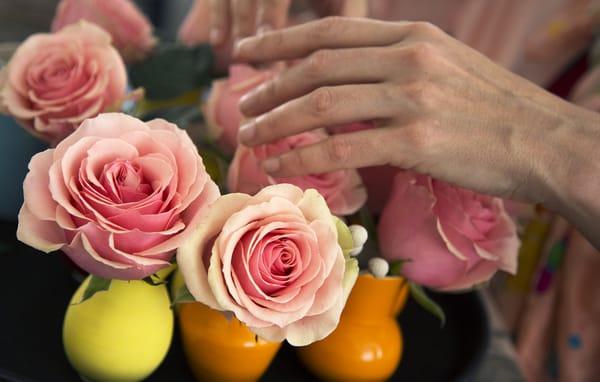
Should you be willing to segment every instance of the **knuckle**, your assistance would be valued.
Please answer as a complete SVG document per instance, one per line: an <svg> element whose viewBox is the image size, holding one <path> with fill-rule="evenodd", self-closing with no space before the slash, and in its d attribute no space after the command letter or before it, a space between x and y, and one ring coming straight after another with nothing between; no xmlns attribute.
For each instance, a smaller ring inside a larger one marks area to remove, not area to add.
<svg viewBox="0 0 600 382"><path fill-rule="evenodd" d="M317 38L321 38L326 37L332 34L337 32L337 30L343 22L343 18L336 16L330 16L320 20L316 25L314 31L314 35L313 37Z"/></svg>
<svg viewBox="0 0 600 382"><path fill-rule="evenodd" d="M427 42L419 42L412 45L410 49L410 59L418 66L425 67L431 64L434 60L436 56L436 49L431 43Z"/></svg>
<svg viewBox="0 0 600 382"><path fill-rule="evenodd" d="M441 29L435 25L429 22L419 21L412 23L411 28L413 33L424 36L436 36L441 33Z"/></svg>
<svg viewBox="0 0 600 382"><path fill-rule="evenodd" d="M346 139L343 135L332 136L332 137L328 139L326 147L327 153L327 157L331 162L342 163L348 162L350 160L352 153L352 148L350 143Z"/></svg>
<svg viewBox="0 0 600 382"><path fill-rule="evenodd" d="M419 108L429 110L433 110L437 106L439 98L439 92L435 85L431 82L426 80L417 80L406 86L404 90L404 95Z"/></svg>
<svg viewBox="0 0 600 382"><path fill-rule="evenodd" d="M270 81L261 87L260 92L260 97L263 102L271 101L277 99L279 95L280 86L279 85L279 79L274 80Z"/></svg>
<svg viewBox="0 0 600 382"><path fill-rule="evenodd" d="M334 103L333 94L332 90L327 87L323 87L315 90L310 94L309 99L310 108L317 116L321 116L329 113L332 108Z"/></svg>
<svg viewBox="0 0 600 382"><path fill-rule="evenodd" d="M298 173L302 173L308 169L308 162L305 151L300 149L289 151L289 152L281 158L285 159L283 161L284 167L294 174Z"/></svg>
<svg viewBox="0 0 600 382"><path fill-rule="evenodd" d="M274 124L273 120L274 116L273 112L270 112L259 118L255 120L255 139L262 141L268 141L272 139L274 134L275 130L272 128Z"/></svg>
<svg viewBox="0 0 600 382"><path fill-rule="evenodd" d="M423 119L399 130L398 132L402 135L401 139L404 139L409 146L415 151L420 152L426 152L430 150L431 146L435 140L438 133L437 127L438 123L429 119Z"/></svg>
<svg viewBox="0 0 600 382"><path fill-rule="evenodd" d="M315 77L317 77L324 73L328 64L332 61L333 52L329 50L319 50L310 55L306 63L306 70L308 75Z"/></svg>

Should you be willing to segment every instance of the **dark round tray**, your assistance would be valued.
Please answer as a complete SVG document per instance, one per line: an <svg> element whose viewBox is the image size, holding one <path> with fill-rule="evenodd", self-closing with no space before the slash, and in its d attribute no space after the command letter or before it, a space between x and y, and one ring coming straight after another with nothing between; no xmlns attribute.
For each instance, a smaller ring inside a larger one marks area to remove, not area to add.
<svg viewBox="0 0 600 382"><path fill-rule="evenodd" d="M2 279L0 321L0 381L81 381L69 364L62 348L62 320L68 303L77 286L70 273L70 269L58 254L44 255L16 242L14 235L16 228L15 223L0 223ZM444 328L440 328L439 322L410 300L399 318L404 336L404 353L402 361L392 380L405 381L438 381L469 380L476 370L488 345L490 333L487 314L480 298L475 292L463 294L432 294L433 298L443 307L447 316L447 322ZM284 345L262 379L266 381L311 381L316 379L304 369L290 346ZM165 360L158 369L147 381L194 381L184 357L177 330L171 348Z"/></svg>

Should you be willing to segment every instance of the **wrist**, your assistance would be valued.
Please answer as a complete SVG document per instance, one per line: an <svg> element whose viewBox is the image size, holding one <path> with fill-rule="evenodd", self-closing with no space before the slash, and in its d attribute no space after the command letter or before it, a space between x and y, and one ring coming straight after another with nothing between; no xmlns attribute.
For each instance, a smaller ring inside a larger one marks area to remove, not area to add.
<svg viewBox="0 0 600 382"><path fill-rule="evenodd" d="M549 129L544 129L546 133L543 155L538 158L538 165L541 170L539 179L544 183L541 202L551 209L564 216L574 224L582 228L600 217L600 114L570 104L566 104L562 112L566 118L560 124Z"/></svg>

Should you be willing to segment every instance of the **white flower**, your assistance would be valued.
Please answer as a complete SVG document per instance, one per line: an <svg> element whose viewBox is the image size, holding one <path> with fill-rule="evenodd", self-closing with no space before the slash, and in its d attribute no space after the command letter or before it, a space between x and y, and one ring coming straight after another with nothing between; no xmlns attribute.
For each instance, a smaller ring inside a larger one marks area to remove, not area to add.
<svg viewBox="0 0 600 382"><path fill-rule="evenodd" d="M389 266L388 262L384 259L380 257L374 257L369 260L368 264L368 268L375 278L385 278L389 271Z"/></svg>
<svg viewBox="0 0 600 382"><path fill-rule="evenodd" d="M353 249L348 253L352 256L356 256L361 253L362 249L368 238L368 232L363 226L359 225L352 225L348 227L352 235L354 245Z"/></svg>

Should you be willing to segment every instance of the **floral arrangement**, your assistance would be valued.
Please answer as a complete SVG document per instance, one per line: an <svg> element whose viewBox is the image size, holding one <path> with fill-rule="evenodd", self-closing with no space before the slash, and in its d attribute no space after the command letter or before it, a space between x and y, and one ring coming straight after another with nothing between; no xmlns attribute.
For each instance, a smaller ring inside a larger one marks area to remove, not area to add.
<svg viewBox="0 0 600 382"><path fill-rule="evenodd" d="M213 80L214 53L208 45L200 43L193 18L204 17L196 5L179 31L184 44L158 43L147 20L129 0L61 0L50 33L33 35L21 44L0 74L0 110L14 117L24 128L53 147L32 157L23 187L25 199L19 215L18 240L43 252L62 251L78 268L91 275L79 304L111 290L111 280L142 280L154 286L165 282L165 275L176 264L185 283L172 296L173 303L194 301L234 316L261 339L305 346L325 338L335 330L360 269L378 278L405 277L416 300L443 320L443 312L420 286L445 291L465 290L486 282L498 270L516 272L518 243L515 226L501 199L480 195L413 172L384 167L276 179L263 172L261 162L270 156L353 129L374 128L364 120L347 126L333 126L294 136L252 149L238 144L237 135L243 117L236 104L245 93L276 76L278 72L239 65L230 66L228 78ZM202 100L202 88L213 84L209 97ZM377 224L367 205L381 216Z"/></svg>

